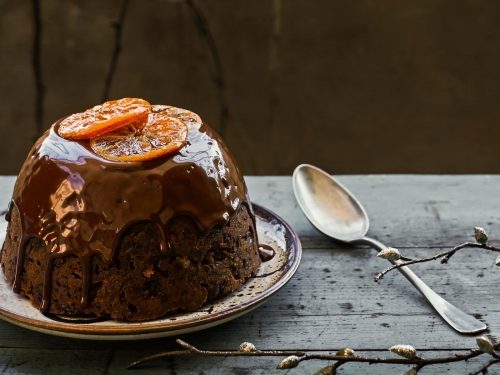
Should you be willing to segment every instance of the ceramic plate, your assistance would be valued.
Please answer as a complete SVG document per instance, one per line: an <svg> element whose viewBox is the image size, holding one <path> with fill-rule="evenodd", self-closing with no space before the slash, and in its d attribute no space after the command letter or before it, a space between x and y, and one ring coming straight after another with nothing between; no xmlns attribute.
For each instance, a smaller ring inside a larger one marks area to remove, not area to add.
<svg viewBox="0 0 500 375"><path fill-rule="evenodd" d="M301 245L298 237L289 225L281 218L271 211L261 206L254 204L259 242L272 247L276 254L271 260L263 263L257 276L250 279L241 287L231 294L210 304L195 312L171 315L161 319L152 321L135 323L125 323L110 320L90 323L76 323L56 321L45 316L32 306L28 300L15 294L3 275L0 276L0 318L4 320L28 329L54 335L86 339L113 340L130 340L161 337L176 335L197 331L218 325L243 315L258 307L287 283L297 270L301 257ZM6 230L6 220L0 219L0 244L3 243Z"/></svg>

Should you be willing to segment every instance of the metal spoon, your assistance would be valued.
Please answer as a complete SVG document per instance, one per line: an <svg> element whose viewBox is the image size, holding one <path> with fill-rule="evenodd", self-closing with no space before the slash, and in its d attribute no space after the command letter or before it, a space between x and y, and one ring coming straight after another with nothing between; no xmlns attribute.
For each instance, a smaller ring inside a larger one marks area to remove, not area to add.
<svg viewBox="0 0 500 375"><path fill-rule="evenodd" d="M311 165L301 164L295 170L293 176L293 187L296 198L302 210L311 223L320 231L333 239L352 244L366 244L378 250L386 248L381 242L366 236L369 228L369 218L363 207L350 191L324 171ZM442 298L429 287L407 267L397 268L416 288L420 292L447 323L458 332L466 334L473 334L487 330L487 325L462 311ZM397 263L401 261L393 261Z"/></svg>

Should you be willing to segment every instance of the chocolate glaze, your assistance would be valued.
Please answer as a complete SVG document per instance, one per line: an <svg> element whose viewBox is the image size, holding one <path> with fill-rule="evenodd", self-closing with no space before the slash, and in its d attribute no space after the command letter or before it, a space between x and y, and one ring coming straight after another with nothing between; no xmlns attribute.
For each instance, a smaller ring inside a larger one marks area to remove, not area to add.
<svg viewBox="0 0 500 375"><path fill-rule="evenodd" d="M15 293L20 291L26 244L33 237L41 238L50 254L45 269L44 294L40 308L44 313L50 309L50 294L52 282L52 264L56 258L71 255L77 256L83 268L83 286L81 304L88 304L91 258L95 254L108 263L113 261L115 250L121 234L129 225L148 220L156 225L162 239L162 251L169 252L166 230L169 220L178 215L190 215L201 230L207 231L217 225L224 225L241 204L246 204L251 208L243 178L231 155L216 132L200 121L194 121L193 118L185 120L188 126L187 144L175 154L147 162L131 162L125 163L108 161L93 153L87 142L65 140L57 134L58 121L37 141L31 150L16 182L11 205L19 210L22 223L22 239L19 245L14 286Z"/></svg>
<svg viewBox="0 0 500 375"><path fill-rule="evenodd" d="M259 244L258 247L259 255L263 263L271 260L275 255L275 251L273 247L269 245L265 244Z"/></svg>

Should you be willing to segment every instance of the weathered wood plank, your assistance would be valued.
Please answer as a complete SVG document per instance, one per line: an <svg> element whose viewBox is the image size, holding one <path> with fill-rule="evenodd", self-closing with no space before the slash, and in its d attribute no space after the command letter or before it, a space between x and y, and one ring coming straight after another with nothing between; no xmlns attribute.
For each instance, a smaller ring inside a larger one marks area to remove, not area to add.
<svg viewBox="0 0 500 375"><path fill-rule="evenodd" d="M0 70L2 77L0 81L0 91L2 95L0 106L0 174L17 172L28 151L31 146L36 135L35 120L35 87L32 63L32 45L33 41L32 28L33 21L32 8L32 2L2 1L0 5Z"/></svg>
<svg viewBox="0 0 500 375"><path fill-rule="evenodd" d="M6 209L7 209L10 198L11 198L12 192L16 177L12 176L0 176L0 212Z"/></svg>
<svg viewBox="0 0 500 375"><path fill-rule="evenodd" d="M52 74L50 69L45 70L46 95L44 129L63 116L81 111L92 106L101 101L114 45L114 23L118 19L120 11L120 0L113 0L102 3L90 2L84 5L78 2L70 1L54 6L49 2L42 2L42 10L44 22L43 55L43 64L47 67L57 67L57 74Z"/></svg>
<svg viewBox="0 0 500 375"><path fill-rule="evenodd" d="M62 350L56 351L39 348L34 350L6 349L2 349L0 359L0 373L8 375L29 374L73 374L80 375L95 373L106 374L109 368L109 363L111 359L111 351L107 352L100 351Z"/></svg>
<svg viewBox="0 0 500 375"><path fill-rule="evenodd" d="M499 50L490 46L499 45L498 1L341 1L307 0L283 1L197 0L216 46L220 69L215 68L213 53L189 9L187 1L165 0L161 1L130 1L123 34L123 48L111 93L113 97L137 95L160 103L182 105L197 111L218 130L222 128L222 109L229 109L226 140L246 173L290 173L294 165L304 160L345 173L420 171L435 172L469 172L500 171L495 140L500 136L498 104L500 89ZM45 127L58 117L98 103L101 97L113 46L112 22L116 20L121 1L40 1L43 29L41 57L46 94ZM33 21L30 1L2 0L0 4L0 64L2 101L0 105L0 173L15 173L32 141L34 120L33 114L35 85L31 63Z"/></svg>
<svg viewBox="0 0 500 375"><path fill-rule="evenodd" d="M378 284L372 280L373 273L389 264L377 258L367 250L348 251L319 249L314 251L305 250L303 261L297 274L286 287L259 309L235 321L202 333L188 335L192 340L205 346L218 341L228 347L235 347L243 340L249 340L261 346L275 345L297 347L331 348L346 345L382 350L387 343L380 339L389 336L392 343L409 341L420 348L437 349L466 348L474 342L468 339L464 340L441 321L414 288L398 273L390 274ZM447 267L436 263L414 268L421 277L450 301L470 313L474 313L490 325L493 333L500 333L500 308L498 304L497 282L500 272L492 263L494 259L490 253L472 251L457 254ZM0 347L37 348L41 339L45 348L106 348L108 344L97 344L50 337L32 333L5 323L0 323ZM115 348L125 349L135 347L135 343L119 343ZM141 348L153 348L162 340L140 344ZM418 256L429 251L417 251Z"/></svg>
<svg viewBox="0 0 500 375"><path fill-rule="evenodd" d="M370 175L366 176L338 176L339 180L356 195L365 207L370 217L371 227L370 234L388 245L399 247L452 246L471 238L472 228L477 225L485 227L490 233L492 238L500 238L500 196L499 192L500 176L484 175L455 176L411 175ZM305 247L338 247L334 242L319 234L310 224L300 211L293 195L290 177L281 176L269 178L247 177L251 199L274 210L285 218L299 234Z"/></svg>
<svg viewBox="0 0 500 375"><path fill-rule="evenodd" d="M397 273L389 274L379 285L372 281L373 275L389 263L379 260L370 249L350 249L326 239L311 226L297 208L291 190L289 177L248 177L251 199L274 210L285 217L299 233L305 246L303 261L297 274L287 286L259 309L237 320L209 330L184 336L188 341L203 347L236 348L242 340L251 341L261 348L291 348L334 349L345 346L375 350L382 350L395 343L411 343L419 349L453 350L474 347L474 339L461 337L443 323L410 285ZM498 176L340 176L341 180L355 192L366 205L372 216L373 232L379 238L417 256L439 251L441 246L455 244L466 239L465 231L477 224L491 228L492 236L497 235L498 214L495 210L500 200L495 188L500 181ZM134 342L89 342L46 336L0 322L0 367L13 374L28 372L35 368L44 373L44 363L51 363L55 372L65 373L74 363L66 359L74 355L89 359L82 367L89 372L106 372L106 360L110 361L108 373L122 373L124 363L145 353L172 348L173 338ZM435 263L413 267L415 271L430 285L458 306L471 313L475 313L489 325L494 335L500 332L500 309L497 302L497 269L493 264L495 255L482 251L468 250L457 254L446 266ZM139 373L158 373L166 371L217 373L267 373L277 362L271 359L258 361L213 359L199 361L177 359L144 369ZM7 204L14 181L14 177L0 177L0 210ZM475 368L474 363L428 369L424 374L436 374L444 372L464 373ZM370 373L401 373L401 368L370 367ZM296 372L316 370L320 365L311 363ZM365 366L353 366L349 373L366 373ZM492 223L488 225L477 221L486 219ZM389 205L387 200L388 196L394 203ZM417 248L418 243L426 248Z"/></svg>

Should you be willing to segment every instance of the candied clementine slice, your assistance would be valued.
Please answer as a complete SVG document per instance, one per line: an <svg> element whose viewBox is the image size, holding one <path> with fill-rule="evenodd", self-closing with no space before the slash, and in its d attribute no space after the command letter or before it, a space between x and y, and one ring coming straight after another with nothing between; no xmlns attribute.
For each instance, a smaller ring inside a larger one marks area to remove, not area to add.
<svg viewBox="0 0 500 375"><path fill-rule="evenodd" d="M195 125L199 127L202 123L200 116L193 112L185 109L164 105L153 105L151 108L151 112L162 116L166 114L171 117L177 118L184 122L186 125L190 126Z"/></svg>
<svg viewBox="0 0 500 375"><path fill-rule="evenodd" d="M178 118L171 117L166 113L150 113L145 124L131 124L119 128L96 138L91 139L90 146L95 153L106 159L114 161L130 162L151 160L166 155L176 152L185 145L188 129L186 124Z"/></svg>
<svg viewBox="0 0 500 375"><path fill-rule="evenodd" d="M151 107L150 103L142 99L136 98L124 98L117 100L109 101L80 113L71 115L60 122L58 129L59 136L69 139L89 139L114 130L131 123L139 124L146 121Z"/></svg>

